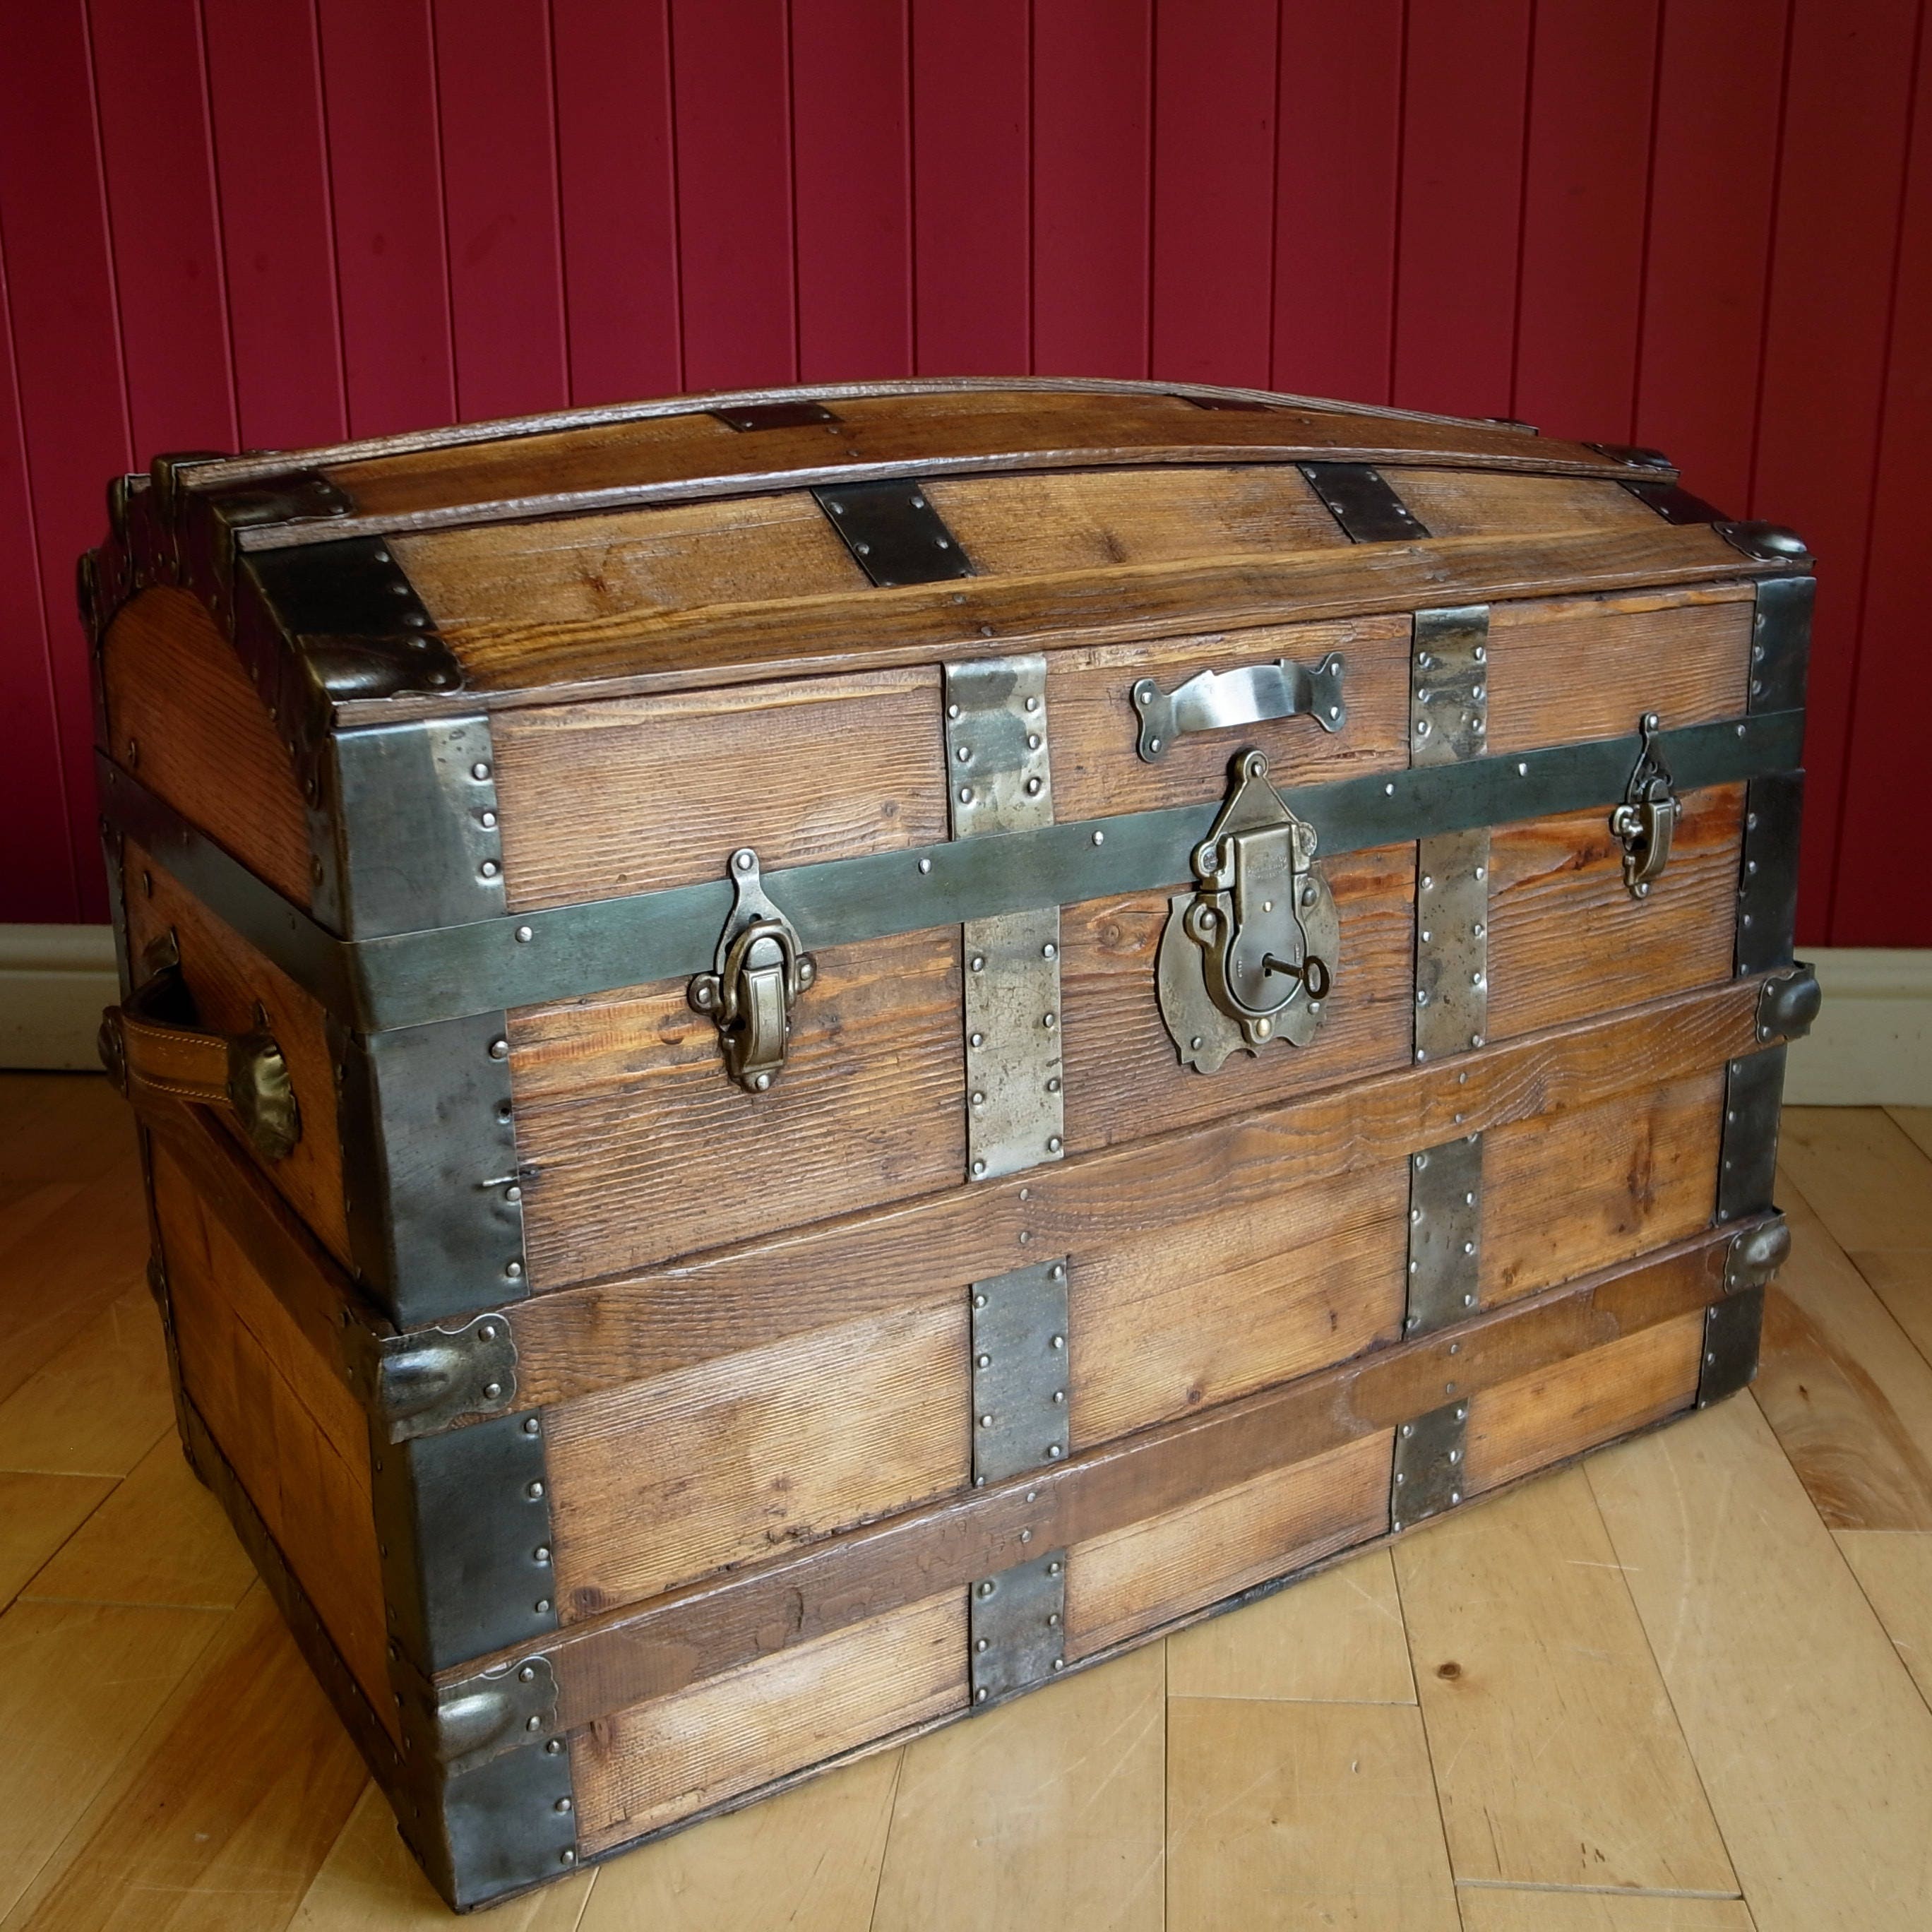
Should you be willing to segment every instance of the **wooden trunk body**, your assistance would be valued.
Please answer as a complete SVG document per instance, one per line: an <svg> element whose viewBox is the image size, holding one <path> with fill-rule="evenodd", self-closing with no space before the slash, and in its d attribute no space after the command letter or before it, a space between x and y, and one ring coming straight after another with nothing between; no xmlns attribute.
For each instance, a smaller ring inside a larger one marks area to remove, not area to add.
<svg viewBox="0 0 1932 1932"><path fill-rule="evenodd" d="M1809 1024L1816 986L1791 954L1810 560L1789 532L1723 520L1652 452L1554 442L1522 429L1234 392L995 381L692 398L297 453L165 459L110 493L111 536L82 572L98 655L101 789L124 979L103 1049L142 1113L161 1299L190 1456L223 1498L445 1895L466 1907L1046 1682L1749 1381L1764 1283L1784 1246L1770 1192L1784 1042Z"/></svg>

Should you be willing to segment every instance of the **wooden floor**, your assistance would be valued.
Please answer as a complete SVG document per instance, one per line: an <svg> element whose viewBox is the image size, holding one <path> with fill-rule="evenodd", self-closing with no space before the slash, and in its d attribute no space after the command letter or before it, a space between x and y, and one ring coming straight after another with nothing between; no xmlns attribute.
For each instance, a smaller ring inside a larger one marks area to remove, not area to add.
<svg viewBox="0 0 1932 1932"><path fill-rule="evenodd" d="M1373 1932L1927 1932L1932 1903L1932 1110L1790 1112L1781 1197L1796 1235L1794 1258L1768 1304L1766 1362L1753 1394L1452 1518L1290 1592L993 1713L496 1910L477 1922L505 1932L919 1932L1363 1927ZM81 1076L0 1076L0 1928L332 1931L448 1924L220 1516L176 1447L127 1122L102 1082Z"/></svg>

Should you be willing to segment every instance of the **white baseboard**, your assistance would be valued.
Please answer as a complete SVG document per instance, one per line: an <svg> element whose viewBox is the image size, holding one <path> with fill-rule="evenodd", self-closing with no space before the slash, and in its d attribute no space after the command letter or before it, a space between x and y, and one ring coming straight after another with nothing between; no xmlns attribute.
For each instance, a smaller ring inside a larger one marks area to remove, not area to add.
<svg viewBox="0 0 1932 1932"><path fill-rule="evenodd" d="M1790 1104L1932 1106L1932 950L1799 948L1815 966L1822 996L1822 1010L1810 1036L1790 1048L1785 1097Z"/></svg>
<svg viewBox="0 0 1932 1932"><path fill-rule="evenodd" d="M1822 1010L1810 1036L1790 1049L1786 1098L1794 1104L1932 1106L1932 950L1808 949L1824 993ZM94 1043L102 1009L116 1000L118 986L111 932L105 926L0 926L0 1068L91 1069L98 1065Z"/></svg>
<svg viewBox="0 0 1932 1932"><path fill-rule="evenodd" d="M0 925L0 1069L98 1069L95 1044L102 1010L118 999L118 985L112 930L104 925Z"/></svg>

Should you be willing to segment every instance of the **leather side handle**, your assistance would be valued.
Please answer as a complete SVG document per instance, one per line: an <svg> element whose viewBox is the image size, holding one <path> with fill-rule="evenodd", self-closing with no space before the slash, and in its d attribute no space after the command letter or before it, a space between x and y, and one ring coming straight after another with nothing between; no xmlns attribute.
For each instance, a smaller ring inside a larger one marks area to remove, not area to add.
<svg viewBox="0 0 1932 1932"><path fill-rule="evenodd" d="M105 1009L98 1045L101 1060L119 1090L137 1106L147 1098L213 1107L229 1114L255 1150L271 1162L285 1159L299 1141L302 1122L283 1054L267 1028L266 1016L257 1008L258 1027L244 1035L225 1036L198 1027L172 934L148 951L147 976L124 1004Z"/></svg>

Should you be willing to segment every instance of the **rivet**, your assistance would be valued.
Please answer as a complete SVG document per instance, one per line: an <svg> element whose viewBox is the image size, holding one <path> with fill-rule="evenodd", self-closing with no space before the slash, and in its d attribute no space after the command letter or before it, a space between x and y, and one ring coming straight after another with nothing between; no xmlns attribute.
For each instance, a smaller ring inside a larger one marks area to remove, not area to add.
<svg viewBox="0 0 1932 1932"><path fill-rule="evenodd" d="M990 1366L992 1359L989 1354L982 1352L976 1357L976 1366L982 1369Z"/></svg>
<svg viewBox="0 0 1932 1932"><path fill-rule="evenodd" d="M1020 1534L1019 1540L1024 1544L1030 1542L1032 1539L1033 1532L1030 1529L1023 1529Z"/></svg>
<svg viewBox="0 0 1932 1932"><path fill-rule="evenodd" d="M493 1341L497 1338L499 1330L496 1324L491 1321L481 1324L478 1332L481 1339L486 1341Z"/></svg>
<svg viewBox="0 0 1932 1932"><path fill-rule="evenodd" d="M1046 1088L1048 1092L1055 1093L1060 1091L1062 1085L1061 1079L1058 1076L1049 1077L1046 1083Z"/></svg>
<svg viewBox="0 0 1932 1932"><path fill-rule="evenodd" d="M982 1702L986 1700L989 1694L987 1688L984 1686L976 1688L974 1694L974 1702Z"/></svg>
<svg viewBox="0 0 1932 1932"><path fill-rule="evenodd" d="M947 710L947 715L950 719L957 719L961 714L960 706L956 704L949 704Z"/></svg>
<svg viewBox="0 0 1932 1932"><path fill-rule="evenodd" d="M1091 836L1091 843L1096 848L1104 844L1105 836L1104 831L1096 830Z"/></svg>
<svg viewBox="0 0 1932 1932"><path fill-rule="evenodd" d="M1024 790L1028 796L1036 796L1042 790L1042 780L1036 776L1028 778L1025 782Z"/></svg>
<svg viewBox="0 0 1932 1932"><path fill-rule="evenodd" d="M984 1038L983 1034L976 1031L970 1036L970 1045L976 1049L983 1046Z"/></svg>
<svg viewBox="0 0 1932 1932"><path fill-rule="evenodd" d="M509 1051L508 1044L506 1038L499 1037L490 1042L488 1050L490 1058L499 1060L506 1059Z"/></svg>
<svg viewBox="0 0 1932 1932"><path fill-rule="evenodd" d="M531 942L534 937L533 929L526 924L515 928L514 938L518 943L527 944Z"/></svg>
<svg viewBox="0 0 1932 1932"><path fill-rule="evenodd" d="M520 1682L528 1683L534 1681L536 1675L534 1667L526 1664L519 1670L518 1675Z"/></svg>
<svg viewBox="0 0 1932 1932"><path fill-rule="evenodd" d="M975 1091L970 1096L971 1104L976 1106L983 1106L986 1102L986 1096L983 1091Z"/></svg>
<svg viewBox="0 0 1932 1932"><path fill-rule="evenodd" d="M972 1172L975 1176L982 1176L986 1170L986 1162L982 1159L974 1160L972 1164Z"/></svg>
<svg viewBox="0 0 1932 1932"><path fill-rule="evenodd" d="M1057 1154L1061 1150L1063 1143L1060 1137L1056 1136L1049 1137L1046 1144L1048 1151Z"/></svg>
<svg viewBox="0 0 1932 1932"><path fill-rule="evenodd" d="M1202 1047L1204 1042L1202 1036L1197 1035L1192 1037L1190 1042L1190 1050L1198 1051Z"/></svg>
<svg viewBox="0 0 1932 1932"><path fill-rule="evenodd" d="M1056 1576L1062 1574L1064 1568L1064 1563L1057 1560L1048 1563L1048 1575Z"/></svg>
<svg viewBox="0 0 1932 1932"><path fill-rule="evenodd" d="M1050 1031L1054 1030L1057 1025L1057 1016L1054 1012L1049 1011L1042 1015L1041 1023L1044 1029Z"/></svg>
<svg viewBox="0 0 1932 1932"><path fill-rule="evenodd" d="M573 1808L572 1800L566 1796L556 1800L554 1808L556 1812L560 1814L569 1813Z"/></svg>
<svg viewBox="0 0 1932 1932"><path fill-rule="evenodd" d="M1460 1504L1462 1499L1462 1492L1458 1490L1451 1490L1450 1500L1452 1504Z"/></svg>
<svg viewBox="0 0 1932 1932"><path fill-rule="evenodd" d="M1385 783L1384 789L1385 795L1393 796L1395 791L1395 786L1393 782Z"/></svg>
<svg viewBox="0 0 1932 1932"><path fill-rule="evenodd" d="M1400 1434L1405 1438L1411 1437L1413 1433L1413 1424L1405 1424L1400 1426Z"/></svg>
<svg viewBox="0 0 1932 1932"><path fill-rule="evenodd" d="M562 1739L552 1738L546 1742L544 1747L546 1754L554 1756L561 1754L563 1748ZM566 1862L574 1854L566 1854Z"/></svg>
<svg viewBox="0 0 1932 1932"><path fill-rule="evenodd" d="M519 1260L513 1258L506 1264L504 1272L506 1276L513 1280L520 1278L524 1273L524 1264Z"/></svg>
<svg viewBox="0 0 1932 1932"><path fill-rule="evenodd" d="M974 1295L972 1298L972 1306L976 1308L984 1308L987 1304L988 1298L982 1292Z"/></svg>
<svg viewBox="0 0 1932 1932"><path fill-rule="evenodd" d="M483 1393L487 1399L494 1400L500 1397L502 1393L502 1386L501 1382L493 1381L484 1384Z"/></svg>
<svg viewBox="0 0 1932 1932"><path fill-rule="evenodd" d="M491 768L487 762L479 761L473 764L471 768L471 776L475 780L483 781L488 779L491 774Z"/></svg>
<svg viewBox="0 0 1932 1932"><path fill-rule="evenodd" d="M1057 957L1058 949L1056 945L1050 941L1043 944L1042 950L1042 958L1050 960Z"/></svg>
<svg viewBox="0 0 1932 1932"><path fill-rule="evenodd" d="M1053 1672L1059 1672L1065 1669L1065 1660L1064 1657L1056 1657L1052 1660L1051 1668Z"/></svg>
<svg viewBox="0 0 1932 1932"><path fill-rule="evenodd" d="M992 1414L982 1414L979 1418L979 1426L983 1429L989 1429L994 1426L994 1418Z"/></svg>
<svg viewBox="0 0 1932 1932"><path fill-rule="evenodd" d="M1478 865L1474 869L1474 878L1479 881L1484 880L1486 878L1486 867L1484 865Z"/></svg>
<svg viewBox="0 0 1932 1932"><path fill-rule="evenodd" d="M1040 707L1040 701L1037 697L1030 696L1024 700L1024 710L1029 712L1036 712Z"/></svg>
<svg viewBox="0 0 1932 1932"><path fill-rule="evenodd" d="M1067 1270L1064 1264L1054 1264L1050 1271L1052 1279L1057 1282L1065 1280Z"/></svg>
<svg viewBox="0 0 1932 1932"><path fill-rule="evenodd" d="M1149 750L1157 754L1162 748L1162 740L1157 736L1149 740Z"/></svg>
<svg viewBox="0 0 1932 1932"><path fill-rule="evenodd" d="M1058 1460L1063 1457L1065 1453L1064 1447L1057 1443L1048 1446L1046 1454L1049 1460Z"/></svg>
<svg viewBox="0 0 1932 1932"><path fill-rule="evenodd" d="M970 962L970 970L976 973L982 971L986 965L984 955L974 955Z"/></svg>
<svg viewBox="0 0 1932 1932"><path fill-rule="evenodd" d="M964 786L960 788L956 796L962 804L970 804L973 802L974 793L971 786Z"/></svg>
<svg viewBox="0 0 1932 1932"><path fill-rule="evenodd" d="M962 764L970 762L972 756L970 746L962 744L956 748L956 758Z"/></svg>
<svg viewBox="0 0 1932 1932"><path fill-rule="evenodd" d="M560 1852L560 1863L566 1866L574 1864L577 1857L574 1849L566 1847Z"/></svg>
<svg viewBox="0 0 1932 1932"><path fill-rule="evenodd" d="M932 862L929 857L921 859L918 862L918 869L922 874L929 874L932 870Z"/></svg>
<svg viewBox="0 0 1932 1932"><path fill-rule="evenodd" d="M1066 1345L1066 1336L1063 1334L1057 1334L1051 1338L1051 1346L1056 1350L1064 1350Z"/></svg>
<svg viewBox="0 0 1932 1932"><path fill-rule="evenodd" d="M976 1594L982 1599L989 1597L994 1593L995 1586L991 1580L980 1582L976 1587Z"/></svg>
<svg viewBox="0 0 1932 1932"><path fill-rule="evenodd" d="M1042 741L1038 734L1028 734L1027 739L1027 747L1030 751L1036 751L1040 748Z"/></svg>
<svg viewBox="0 0 1932 1932"><path fill-rule="evenodd" d="M550 1559L550 1549L548 1544L541 1544L536 1546L532 1552L532 1560L540 1564L548 1564Z"/></svg>
<svg viewBox="0 0 1932 1932"><path fill-rule="evenodd" d="M527 1486L526 1493L529 1498L533 1500L542 1499L545 1492L544 1485L542 1480L532 1481Z"/></svg>
<svg viewBox="0 0 1932 1932"><path fill-rule="evenodd" d="M1472 1048L1480 1048L1484 1044L1484 1036L1479 1034L1472 1035L1471 1043Z"/></svg>

